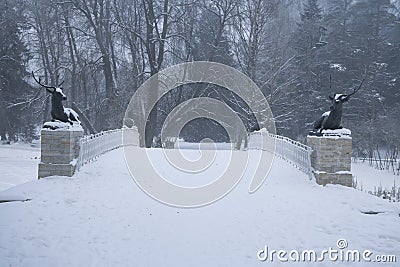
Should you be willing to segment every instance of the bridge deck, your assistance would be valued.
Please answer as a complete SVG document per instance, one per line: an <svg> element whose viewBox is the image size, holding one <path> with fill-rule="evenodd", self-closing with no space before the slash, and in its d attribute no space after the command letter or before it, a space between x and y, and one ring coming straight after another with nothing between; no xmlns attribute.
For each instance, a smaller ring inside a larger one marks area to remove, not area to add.
<svg viewBox="0 0 400 267"><path fill-rule="evenodd" d="M369 249L375 253L400 254L399 206L350 188L335 186L322 187L315 184L304 174L280 159L275 160L269 177L256 194L248 194L247 190L251 176L247 174L235 189L223 199L210 206L197 209L178 209L161 204L145 195L134 183L125 165L122 149L118 149L101 156L96 162L86 165L73 178L49 178L20 185L0 194L10 194L31 199L32 201L0 203L0 265L27 266L229 266L259 266L256 253L267 245L271 249L310 249L321 250L336 247L336 241L340 238L346 238L350 249ZM361 212L384 212L369 216ZM359 266L358 262L349 265Z"/></svg>

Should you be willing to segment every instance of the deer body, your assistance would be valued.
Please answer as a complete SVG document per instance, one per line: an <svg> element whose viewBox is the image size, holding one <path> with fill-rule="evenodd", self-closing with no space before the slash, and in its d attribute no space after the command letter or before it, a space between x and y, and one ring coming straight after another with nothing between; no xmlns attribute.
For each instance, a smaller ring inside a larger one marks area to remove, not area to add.
<svg viewBox="0 0 400 267"><path fill-rule="evenodd" d="M62 104L62 101L67 99L67 98L62 91L61 88L56 88L55 91L52 96L52 108L51 113L53 121L54 120L58 120L64 122L68 122L72 124L74 122L79 122L79 117L75 111L69 108L64 108Z"/></svg>
<svg viewBox="0 0 400 267"><path fill-rule="evenodd" d="M342 128L341 124L342 112L342 104L348 100L344 100L340 97L346 95L336 94L333 100L333 104L330 108L331 110L322 114L322 115L319 120L318 119L314 125L314 130L318 130L331 129L333 130Z"/></svg>

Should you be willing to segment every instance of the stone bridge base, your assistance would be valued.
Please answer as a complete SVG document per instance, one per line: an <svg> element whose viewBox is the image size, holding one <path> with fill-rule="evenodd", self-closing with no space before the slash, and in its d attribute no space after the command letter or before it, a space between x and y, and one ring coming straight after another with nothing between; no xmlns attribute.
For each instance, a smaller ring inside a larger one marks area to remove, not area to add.
<svg viewBox="0 0 400 267"><path fill-rule="evenodd" d="M79 155L79 141L82 136L83 138L83 130L59 130L41 129L41 162L39 163L38 174L38 179L49 176L72 176L75 170L76 160Z"/></svg>
<svg viewBox="0 0 400 267"><path fill-rule="evenodd" d="M353 186L353 177L351 173L328 173L315 171L314 174L317 183L321 185L332 184L337 184L346 186L351 187Z"/></svg>
<svg viewBox="0 0 400 267"><path fill-rule="evenodd" d="M343 136L339 134L335 136L331 134L328 136L307 136L307 145L312 148L311 160L311 164L314 169L314 174L317 183L321 185L332 184L338 184L351 187L353 186L353 177L351 171L351 163L352 141L351 137L349 135Z"/></svg>

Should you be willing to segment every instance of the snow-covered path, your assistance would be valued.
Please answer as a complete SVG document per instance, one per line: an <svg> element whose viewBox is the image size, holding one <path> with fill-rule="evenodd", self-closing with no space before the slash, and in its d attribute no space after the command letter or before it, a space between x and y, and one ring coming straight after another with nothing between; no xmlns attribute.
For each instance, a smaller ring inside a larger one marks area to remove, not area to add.
<svg viewBox="0 0 400 267"><path fill-rule="evenodd" d="M231 193L221 200L211 205L195 209L180 209L164 205L150 198L138 188L130 176L124 162L123 151L119 149L101 156L97 162L87 165L72 178L56 177L29 182L0 193L0 198L9 196L32 201L0 203L0 266L263 266L287 266L274 258L273 264L269 260L262 262L257 259L257 252L267 245L270 250L284 249L288 251L295 249L300 251L313 249L319 252L330 247L337 249L336 241L342 237L348 241L348 249L371 250L374 254L397 255L397 263L386 263L382 266L400 266L400 203L391 203L350 188L331 185L324 187L316 185L303 174L280 159L275 160L268 179L256 194L248 194L247 189L251 178L248 174ZM379 266L375 263L331 262L327 256L324 262L314 263L292 263L296 266ZM375 215L363 214L369 211L383 212Z"/></svg>

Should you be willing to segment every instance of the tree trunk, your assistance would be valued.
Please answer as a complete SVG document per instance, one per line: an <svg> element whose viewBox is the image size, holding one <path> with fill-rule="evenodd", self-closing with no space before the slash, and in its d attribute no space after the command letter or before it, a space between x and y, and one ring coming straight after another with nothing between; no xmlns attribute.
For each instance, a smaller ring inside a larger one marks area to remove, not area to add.
<svg viewBox="0 0 400 267"><path fill-rule="evenodd" d="M150 112L149 116L146 121L146 126L145 139L146 147L151 147L153 144L153 139L156 137L157 133L157 104L156 102L155 104ZM158 80L152 79L150 87L150 91L148 95L148 103L154 103L154 102L157 98L158 94L158 87L159 85Z"/></svg>
<svg viewBox="0 0 400 267"><path fill-rule="evenodd" d="M72 68L71 73L71 101L72 103L76 101L76 72L77 66L74 53L74 46L73 41L74 43L73 35L69 22L68 14L65 10L64 15L64 16L66 31L68 41L70 57L71 61Z"/></svg>
<svg viewBox="0 0 400 267"><path fill-rule="evenodd" d="M2 90L2 88L0 88L0 136L3 143L6 139L6 134L8 130L7 128L8 124L8 121L6 115L4 103L1 92Z"/></svg>

